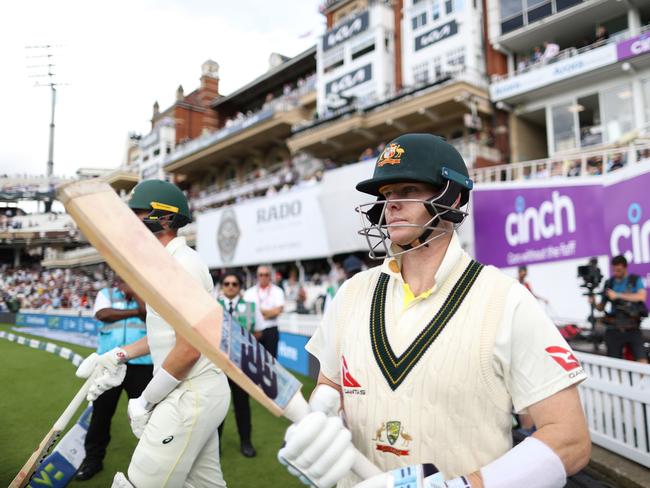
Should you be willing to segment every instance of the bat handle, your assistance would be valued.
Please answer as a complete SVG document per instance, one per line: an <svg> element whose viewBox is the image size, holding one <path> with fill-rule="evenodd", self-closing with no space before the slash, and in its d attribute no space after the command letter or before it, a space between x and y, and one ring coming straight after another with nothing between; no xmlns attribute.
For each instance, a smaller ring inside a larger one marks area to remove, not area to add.
<svg viewBox="0 0 650 488"><path fill-rule="evenodd" d="M303 418L307 416L312 410L300 391L298 391L291 400L284 411L284 416L296 424ZM362 479L365 480L382 473L383 472L359 451L355 449L356 451L356 457L352 469L353 472ZM338 399L338 391L337 396Z"/></svg>

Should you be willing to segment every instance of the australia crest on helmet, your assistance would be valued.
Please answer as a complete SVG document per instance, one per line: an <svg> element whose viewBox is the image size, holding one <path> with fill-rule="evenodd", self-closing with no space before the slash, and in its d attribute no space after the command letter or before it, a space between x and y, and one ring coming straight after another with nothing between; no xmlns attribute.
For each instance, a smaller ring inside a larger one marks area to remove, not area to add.
<svg viewBox="0 0 650 488"><path fill-rule="evenodd" d="M401 163L401 158L405 151L399 144L391 143L387 145L379 157L377 162L377 166L381 167L385 165L395 165Z"/></svg>

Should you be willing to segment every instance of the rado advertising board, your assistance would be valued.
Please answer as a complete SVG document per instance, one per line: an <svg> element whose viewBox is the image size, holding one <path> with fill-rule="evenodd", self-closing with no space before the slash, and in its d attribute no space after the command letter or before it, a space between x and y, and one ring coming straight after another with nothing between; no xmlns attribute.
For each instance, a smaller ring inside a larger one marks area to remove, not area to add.
<svg viewBox="0 0 650 488"><path fill-rule="evenodd" d="M255 199L233 206L204 213L197 217L197 249L209 267L235 266L250 265L265 262L278 262L327 256L329 248L325 226L318 197L320 192L319 188L305 188L268 198Z"/></svg>

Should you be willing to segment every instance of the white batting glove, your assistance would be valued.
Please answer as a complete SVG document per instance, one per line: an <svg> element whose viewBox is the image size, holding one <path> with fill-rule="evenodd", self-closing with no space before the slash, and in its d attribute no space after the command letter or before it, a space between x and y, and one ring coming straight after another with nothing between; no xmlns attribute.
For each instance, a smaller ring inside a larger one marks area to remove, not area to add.
<svg viewBox="0 0 650 488"><path fill-rule="evenodd" d="M338 391L326 385L321 384L317 388L309 403L313 412L296 424L291 425L286 432L284 445L278 454L278 461L287 467L288 471L306 485L310 485L320 488L329 488L334 485L348 473L354 463L356 452L352 443L350 431L344 426L341 418L336 415L340 406L340 396Z"/></svg>
<svg viewBox="0 0 650 488"><path fill-rule="evenodd" d="M444 477L433 464L421 464L396 469L376 476L357 484L354 488L464 488L464 485L446 484L456 481L445 482ZM465 486L469 487L469 484Z"/></svg>
<svg viewBox="0 0 650 488"><path fill-rule="evenodd" d="M139 439L142 435L148 422L154 407L168 396L181 382L163 368L162 367L157 370L152 379L142 393L140 397L129 400L127 411L133 433Z"/></svg>
<svg viewBox="0 0 650 488"><path fill-rule="evenodd" d="M124 350L120 348L115 348L101 355L94 353L83 360L76 371L76 375L81 378L89 378L92 374L95 377L89 389L87 396L88 401L92 402L103 393L109 389L119 386L123 381L126 374L126 363L128 356Z"/></svg>
<svg viewBox="0 0 650 488"><path fill-rule="evenodd" d="M147 402L142 395L138 398L130 399L128 403L127 412L132 430L136 438L140 439L152 413L153 405Z"/></svg>

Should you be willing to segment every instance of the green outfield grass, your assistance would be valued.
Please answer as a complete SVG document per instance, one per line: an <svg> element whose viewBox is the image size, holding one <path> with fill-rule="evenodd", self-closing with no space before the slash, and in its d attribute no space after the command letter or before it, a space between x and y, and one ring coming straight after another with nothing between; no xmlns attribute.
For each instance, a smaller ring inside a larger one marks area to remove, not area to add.
<svg viewBox="0 0 650 488"><path fill-rule="evenodd" d="M0 409L4 424L0 438L0 485L6 487L83 383L74 375L75 367L69 361L44 351L36 350L0 339L0 354L3 366L0 370ZM284 418L277 418L252 401L253 423L253 442L259 454L253 459L244 458L239 452L239 444L233 412L228 413L222 443L222 466L228 486L235 488L256 486L273 487L304 486L289 474L277 461L276 455L288 423ZM109 487L115 471L126 471L136 440L131 432L126 415L127 397L123 395L112 423L111 440L104 463L104 470L91 480L69 485L76 487ZM49 340L65 346L84 356L90 353L90 349ZM314 387L314 380L304 377L298 377L305 385L303 390L307 396ZM0 325L0 330L9 330L10 326Z"/></svg>

